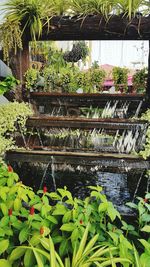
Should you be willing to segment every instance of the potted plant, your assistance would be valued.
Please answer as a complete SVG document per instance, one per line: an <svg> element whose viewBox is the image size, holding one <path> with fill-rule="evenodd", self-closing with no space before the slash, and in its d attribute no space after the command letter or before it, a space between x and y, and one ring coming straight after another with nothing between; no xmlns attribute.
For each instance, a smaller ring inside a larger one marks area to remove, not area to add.
<svg viewBox="0 0 150 267"><path fill-rule="evenodd" d="M114 83L115 87L117 90L118 91L119 91L121 86L121 94L123 91L127 92L128 88L128 78L127 73L128 75L128 69L126 68L118 67L114 67L112 72L113 76Z"/></svg>
<svg viewBox="0 0 150 267"><path fill-rule="evenodd" d="M137 70L135 74L133 76L133 86L137 93L141 93L145 92L147 78L148 76L148 72L147 68L144 68L140 70Z"/></svg>

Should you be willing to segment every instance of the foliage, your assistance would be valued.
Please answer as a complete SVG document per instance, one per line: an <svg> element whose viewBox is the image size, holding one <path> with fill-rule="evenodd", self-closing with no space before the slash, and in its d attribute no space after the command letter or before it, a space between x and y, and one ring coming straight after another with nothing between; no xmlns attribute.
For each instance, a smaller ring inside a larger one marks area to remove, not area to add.
<svg viewBox="0 0 150 267"><path fill-rule="evenodd" d="M8 76L1 82L0 83L0 95L5 93L6 92L11 91L9 90L14 89L14 88L18 83L19 85L19 80L15 79L16 78L12 76Z"/></svg>
<svg viewBox="0 0 150 267"><path fill-rule="evenodd" d="M146 141L144 145L144 150L139 152L140 155L145 159L147 159L150 155L150 126L148 126L146 133ZM143 115L142 113L141 119L144 120L148 120L146 121L150 122L150 109L148 109Z"/></svg>
<svg viewBox="0 0 150 267"><path fill-rule="evenodd" d="M22 39L20 27L20 23L17 21L13 21L13 22L7 18L7 20L0 25L0 32L1 40L1 44L3 48L3 53L4 59L5 61L9 61L9 53L12 49L16 53L18 48L21 49L22 49Z"/></svg>
<svg viewBox="0 0 150 267"><path fill-rule="evenodd" d="M128 17L129 21L138 13L139 15L139 11L145 15L149 15L149 0L130 0L126 1L122 0L117 1L111 0L110 1L104 0L70 0L72 1L64 0L52 0L54 1L45 0L41 1L41 0L9 0L3 4L3 10L6 14L4 23L2 24L0 28L2 39L2 44L4 51L4 56L7 60L9 56L9 52L12 49L22 48L22 41L24 36L30 34L32 39L34 41L42 35L43 28L47 23L49 31L51 28L50 21L53 16L62 15L79 15L83 17L93 14L98 14L103 15L107 20L112 14L123 15ZM70 55L71 51L67 56L71 57L71 62L76 62L74 56Z"/></svg>
<svg viewBox="0 0 150 267"><path fill-rule="evenodd" d="M34 90L35 87L36 89L36 83L38 82L39 78L39 72L38 70L33 68L29 68L25 74L25 85L28 90Z"/></svg>
<svg viewBox="0 0 150 267"><path fill-rule="evenodd" d="M137 211L138 215L137 220L137 225L136 229L139 231L141 231L150 232L150 226L148 226L150 222L150 193L147 193L144 199L140 197L137 197L138 202L137 204L128 202L127 205Z"/></svg>
<svg viewBox="0 0 150 267"><path fill-rule="evenodd" d="M106 78L106 73L103 69L97 68L91 68L90 72L91 76L91 80L92 86L93 86L97 89L101 89L102 86L104 82L105 76Z"/></svg>
<svg viewBox="0 0 150 267"><path fill-rule="evenodd" d="M18 130L18 126L19 127L19 131L25 131L25 126L26 120L29 115L32 115L32 112L28 104L13 102L15 103L10 103L2 105L0 105L0 115L1 113L0 120L0 155L4 153L7 150L13 147L15 142L13 138L13 136L14 132Z"/></svg>
<svg viewBox="0 0 150 267"><path fill-rule="evenodd" d="M128 82L127 84L128 75L127 77L128 71L126 68L116 67L114 67L112 72L113 76L114 84L115 84L115 88L118 90L121 88L119 87L123 87L123 89L127 90L128 88L127 86Z"/></svg>
<svg viewBox="0 0 150 267"><path fill-rule="evenodd" d="M78 62L80 60L84 61L88 55L89 53L89 51L88 46L87 46L85 41L78 41L80 42L75 42L73 45L72 50L70 51L65 52L63 56L65 61L68 62L73 62L71 63Z"/></svg>
<svg viewBox="0 0 150 267"><path fill-rule="evenodd" d="M36 194L28 187L19 182L19 178L17 174L13 172L13 167L5 165L1 163L0 168L0 253L1 257L0 264L5 263L9 266L20 266L22 261L25 267L36 266L36 261L38 266L54 266L55 260L57 259L59 266L71 267L92 266L110 266L114 267L120 261L122 267L129 267L131 262L136 263L138 257L135 249L131 244L129 236L135 234L140 238L141 246L143 252L139 259L143 262L147 262L149 258L146 258L148 254L149 240L143 239L141 233L150 231L148 223L144 224L144 220L140 232L135 232L134 226L128 224L121 220L120 215L111 202L107 200L105 195L102 195L102 187L90 187L91 191L91 195L83 200L73 198L71 194L66 188L62 189L57 189L57 192L48 193L46 186ZM149 194L147 194L147 202L144 202L149 205ZM116 226L119 222L119 228ZM49 238L49 234L52 236Z"/></svg>
<svg viewBox="0 0 150 267"><path fill-rule="evenodd" d="M33 246L22 246L18 248L21 252L22 249L31 250L34 255L35 255L37 263L39 266L41 265L40 260L40 255L44 256L48 260L51 267L78 267L85 266L83 267L98 266L113 266L111 267L116 266L116 263L131 263L131 261L127 259L114 256L118 248L114 247L110 247L110 248L106 246L103 247L99 245L95 245L98 238L98 235L93 236L91 240L87 243L88 234L89 228L89 224L88 224L83 234L81 241L80 241L79 245L74 247L73 252L70 260L70 257L65 258L65 260L64 265L61 258L55 249L53 241L51 237L41 239L41 244L46 248L48 252L43 253L43 249L34 248ZM11 255L13 255L15 250L14 250L10 256L10 261L11 259Z"/></svg>
<svg viewBox="0 0 150 267"><path fill-rule="evenodd" d="M147 78L148 76L148 72L147 68L143 68L143 69L137 71L133 76L133 85L137 92L140 93L144 92L146 87Z"/></svg>

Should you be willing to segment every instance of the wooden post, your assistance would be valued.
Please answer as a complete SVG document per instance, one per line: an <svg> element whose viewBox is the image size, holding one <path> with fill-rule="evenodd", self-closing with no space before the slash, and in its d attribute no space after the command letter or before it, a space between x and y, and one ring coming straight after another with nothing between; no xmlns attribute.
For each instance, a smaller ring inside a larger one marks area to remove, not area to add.
<svg viewBox="0 0 150 267"><path fill-rule="evenodd" d="M24 75L27 70L29 67L29 42L27 41L25 42L23 42L23 49L18 49L17 54L16 52L15 56L13 52L10 56L10 67L14 76L19 80L20 80L21 84L25 83L24 82Z"/></svg>
<svg viewBox="0 0 150 267"><path fill-rule="evenodd" d="M149 42L149 52L148 65L148 73L147 86L146 91L148 98L148 104L150 107L150 40Z"/></svg>

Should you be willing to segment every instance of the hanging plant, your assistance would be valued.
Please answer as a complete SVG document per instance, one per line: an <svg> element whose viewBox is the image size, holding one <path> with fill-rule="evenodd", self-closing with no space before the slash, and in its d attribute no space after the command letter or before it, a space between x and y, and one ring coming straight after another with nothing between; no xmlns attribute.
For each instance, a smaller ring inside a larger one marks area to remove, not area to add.
<svg viewBox="0 0 150 267"><path fill-rule="evenodd" d="M3 48L3 53L4 61L9 61L9 53L12 49L16 55L17 49L17 48L22 49L22 34L20 28L20 24L18 21L14 21L12 22L11 20L7 19L4 23L0 25L0 32L1 40L1 44Z"/></svg>
<svg viewBox="0 0 150 267"><path fill-rule="evenodd" d="M72 50L70 51L65 52L63 57L66 62L70 62L74 63L80 61L78 60L82 60L84 61L88 55L89 53L89 49L85 42L86 41L80 41L75 43L74 42Z"/></svg>
<svg viewBox="0 0 150 267"><path fill-rule="evenodd" d="M117 92L120 88L121 86L126 92L128 88L128 78L127 73L128 75L128 69L119 67L114 67L112 72L113 76L114 83L115 87L117 90Z"/></svg>

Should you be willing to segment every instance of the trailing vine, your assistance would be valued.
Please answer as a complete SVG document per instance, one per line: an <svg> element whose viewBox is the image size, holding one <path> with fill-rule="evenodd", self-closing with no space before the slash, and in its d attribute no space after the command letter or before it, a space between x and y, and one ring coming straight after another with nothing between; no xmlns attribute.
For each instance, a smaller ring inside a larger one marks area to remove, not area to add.
<svg viewBox="0 0 150 267"><path fill-rule="evenodd" d="M22 34L20 28L20 24L18 21L14 21L12 22L11 20L7 19L4 23L0 25L0 30L1 42L3 49L3 56L5 61L9 62L9 54L12 49L16 55L16 53L18 48L21 49L22 49Z"/></svg>

